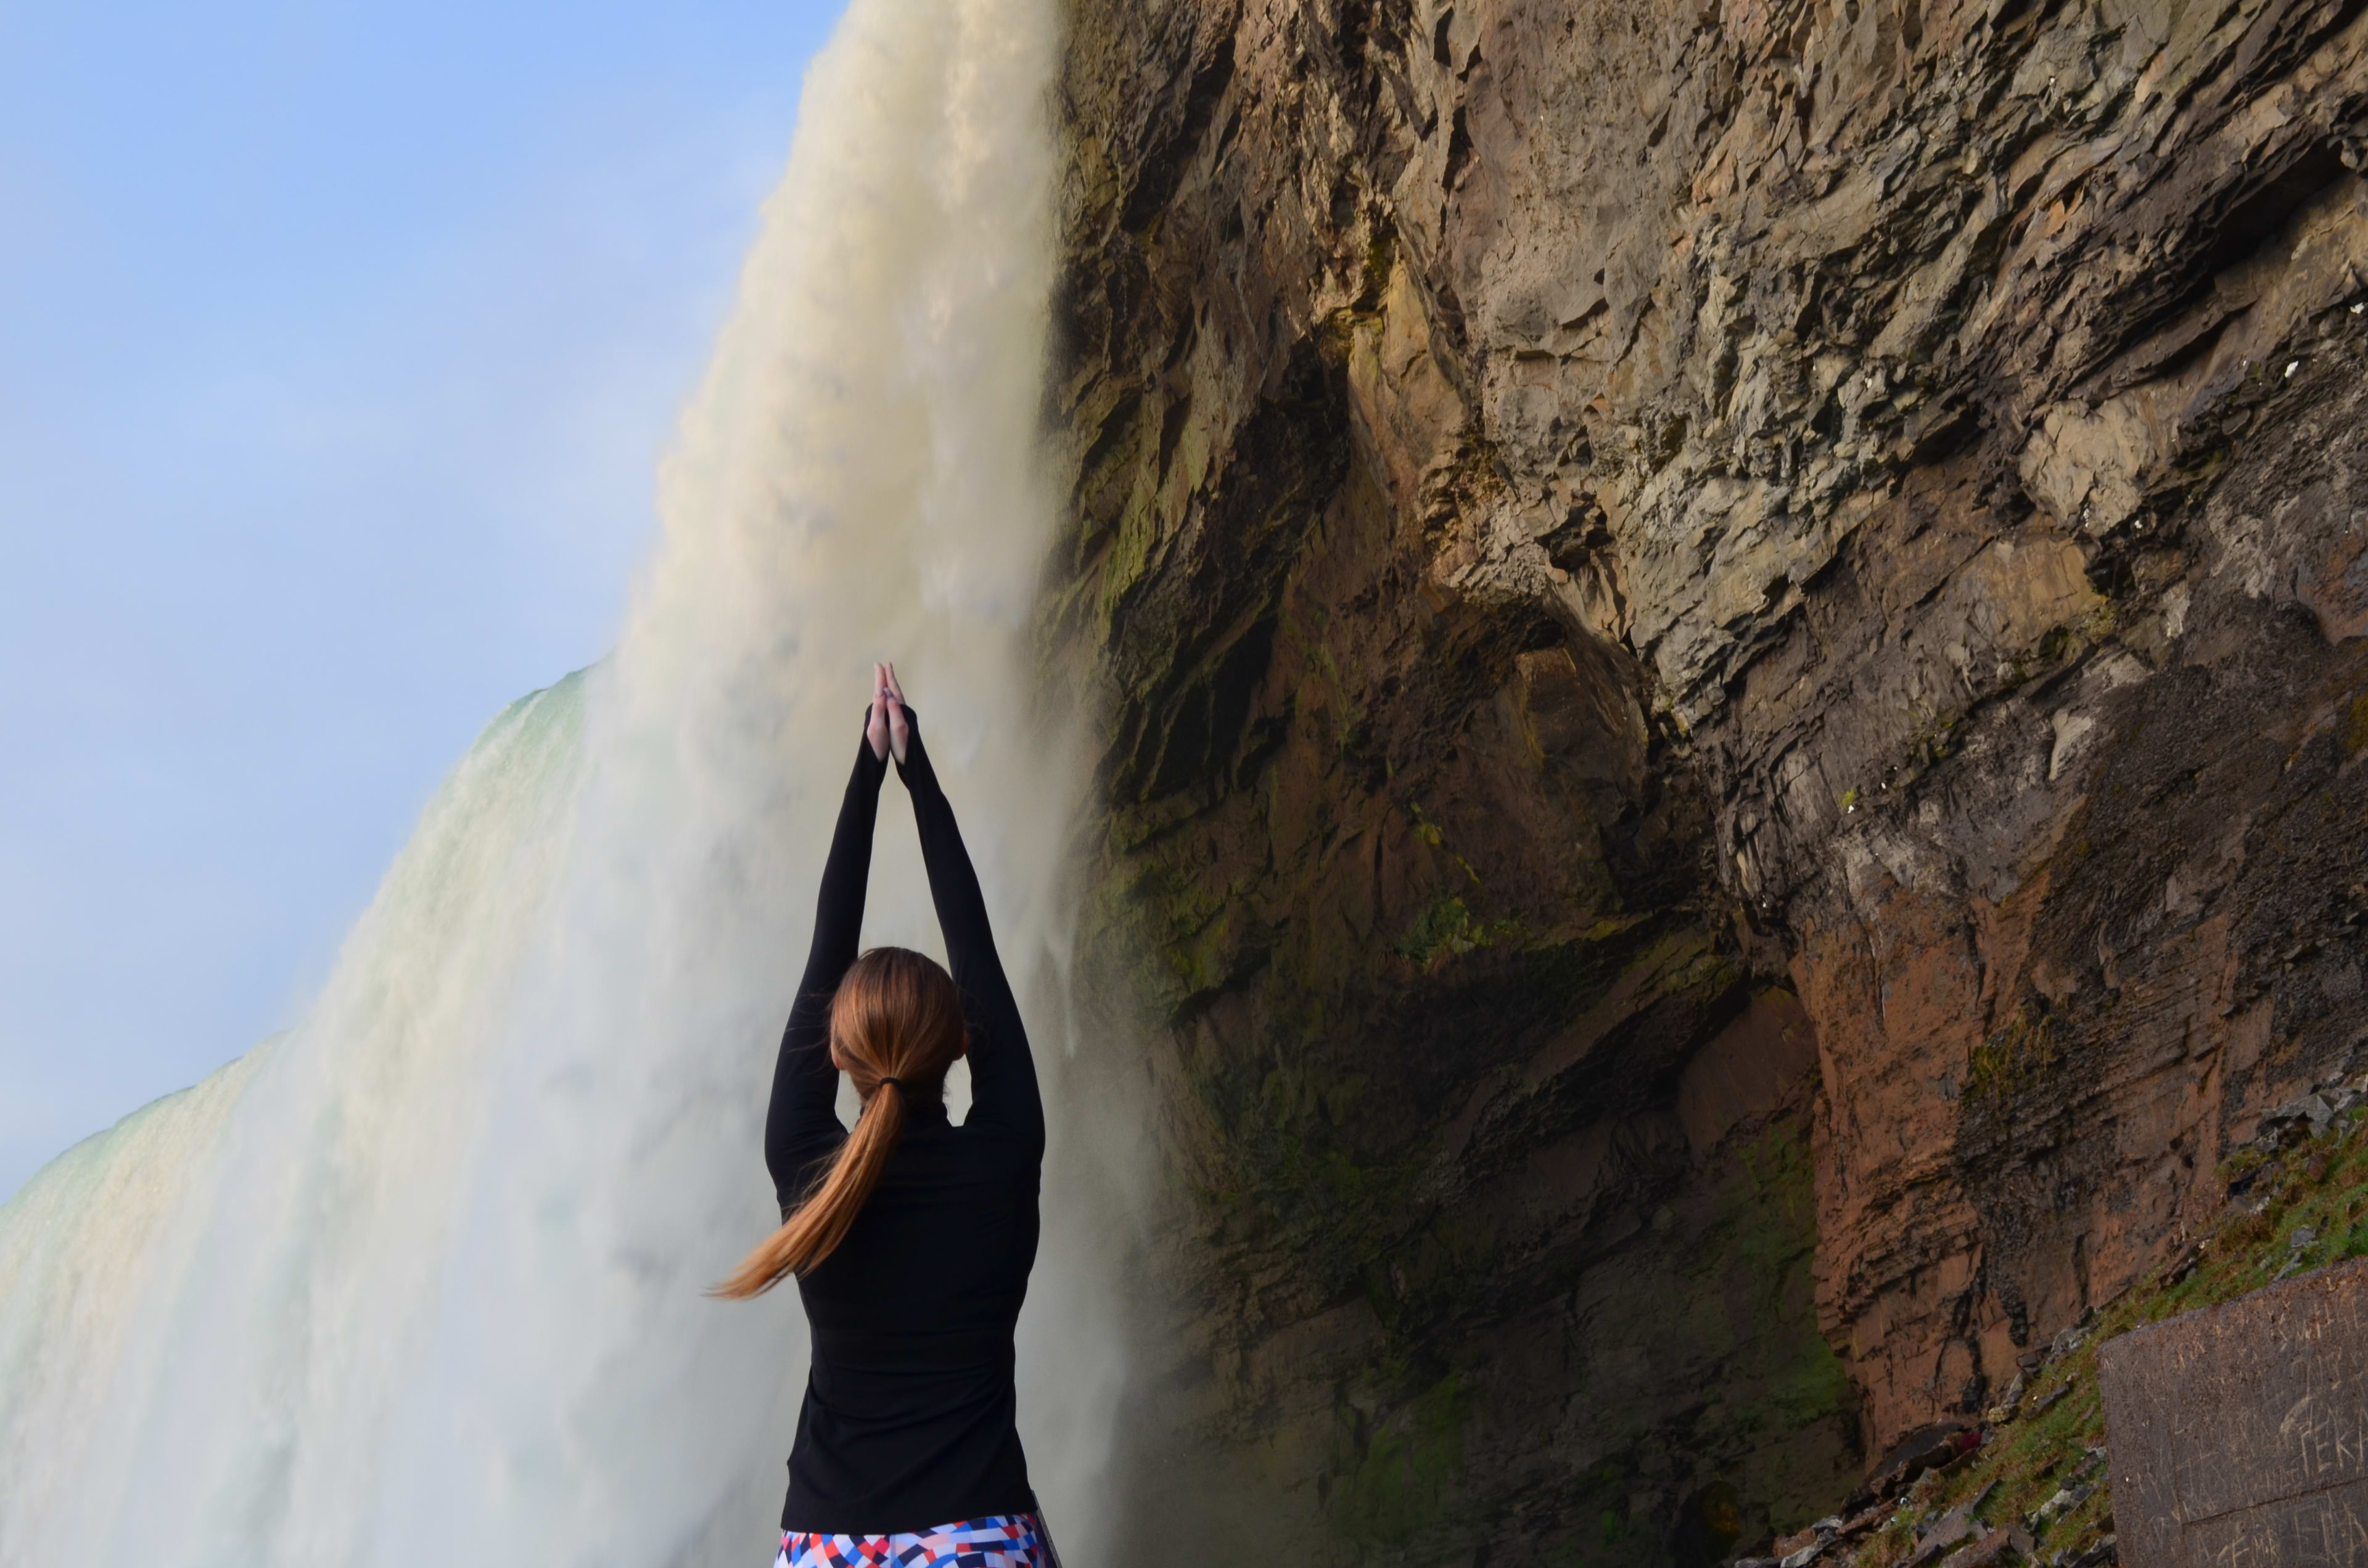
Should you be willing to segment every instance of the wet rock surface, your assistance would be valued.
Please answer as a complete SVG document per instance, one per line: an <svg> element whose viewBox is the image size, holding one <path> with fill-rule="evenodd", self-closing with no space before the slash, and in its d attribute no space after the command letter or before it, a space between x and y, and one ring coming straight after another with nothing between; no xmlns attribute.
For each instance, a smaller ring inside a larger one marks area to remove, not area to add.
<svg viewBox="0 0 2368 1568"><path fill-rule="evenodd" d="M1070 506L1047 653L1107 719L1090 971L1138 981L1168 1204L1152 1250L1175 1358L1145 1381L1146 1561L1285 1541L1326 1562L1716 1561L1825 1517L1914 1428L1979 1421L2089 1309L2162 1275L2229 1200L2219 1161L2322 1128L2368 1024L2368 6L2332 0L1388 5L1372 0L1090 0L1077 8L1057 108L1072 152L1052 420Z"/></svg>

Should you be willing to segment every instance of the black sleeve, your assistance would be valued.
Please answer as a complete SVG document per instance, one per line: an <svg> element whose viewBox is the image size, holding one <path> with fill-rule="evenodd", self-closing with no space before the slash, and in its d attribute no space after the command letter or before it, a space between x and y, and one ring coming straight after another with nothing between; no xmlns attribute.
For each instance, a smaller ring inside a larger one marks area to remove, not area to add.
<svg viewBox="0 0 2368 1568"><path fill-rule="evenodd" d="M1042 1145L1044 1123L1035 1069L1017 1004L996 952L980 885L946 797L929 761L916 721L899 770L912 798L928 881L954 980L962 994L971 1031L969 1049L973 1106L965 1126L1011 1132Z"/></svg>
<svg viewBox="0 0 2368 1568"><path fill-rule="evenodd" d="M780 1043L766 1127L765 1157L784 1210L803 1197L815 1159L846 1135L835 1110L838 1077L828 1058L829 1006L841 980L858 955L879 793L887 767L863 741L845 795L822 878L809 957Z"/></svg>

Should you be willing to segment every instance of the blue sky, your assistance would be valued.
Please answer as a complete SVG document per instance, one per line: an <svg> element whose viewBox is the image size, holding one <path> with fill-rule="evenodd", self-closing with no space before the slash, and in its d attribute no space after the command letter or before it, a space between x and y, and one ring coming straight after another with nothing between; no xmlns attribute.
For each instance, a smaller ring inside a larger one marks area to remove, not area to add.
<svg viewBox="0 0 2368 1568"><path fill-rule="evenodd" d="M830 1L519 4L497 0L0 4L0 1197L61 1149L292 1022L438 780L500 705L605 653L651 529L654 467L724 314L759 203L785 161L803 67L838 12Z"/></svg>

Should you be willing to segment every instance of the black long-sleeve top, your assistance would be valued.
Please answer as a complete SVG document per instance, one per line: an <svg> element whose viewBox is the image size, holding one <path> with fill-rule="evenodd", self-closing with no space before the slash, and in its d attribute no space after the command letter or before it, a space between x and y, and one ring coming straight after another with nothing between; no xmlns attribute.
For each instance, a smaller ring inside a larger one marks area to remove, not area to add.
<svg viewBox="0 0 2368 1568"><path fill-rule="evenodd" d="M914 721L901 773L913 800L930 889L967 1024L973 1104L963 1126L952 1126L940 1101L915 1101L878 1184L837 1249L797 1281L811 1329L812 1366L791 1459L784 1530L882 1535L1036 1507L1016 1426L1013 1334L1039 1242L1039 1189L1045 1131L1035 1071L1018 1007L995 949L980 886ZM865 744L860 749L824 871L810 955L781 1042L767 1126L765 1156L786 1214L848 1137L835 1112L837 1075L828 1058L828 1014L834 992L857 956L878 796L886 768Z"/></svg>

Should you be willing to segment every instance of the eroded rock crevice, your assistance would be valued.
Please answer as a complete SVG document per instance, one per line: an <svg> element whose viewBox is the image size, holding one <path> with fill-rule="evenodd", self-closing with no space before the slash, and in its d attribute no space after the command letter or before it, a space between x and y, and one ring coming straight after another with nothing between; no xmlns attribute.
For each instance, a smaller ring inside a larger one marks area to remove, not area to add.
<svg viewBox="0 0 2368 1568"><path fill-rule="evenodd" d="M2368 7L2344 0L1748 0L1679 5L1152 0L1076 7L1058 108L1071 152L1052 419L1071 501L1047 645L1107 719L1090 965L1132 987L1161 1106L1160 1334L1139 1423L1162 1551L1289 1540L1329 1561L1702 1561L1823 1512L1903 1430L1983 1406L2048 1339L2185 1244L2222 1199L2214 1169L2262 1108L2348 1070L2368 1028L2362 750L2368 745Z"/></svg>

